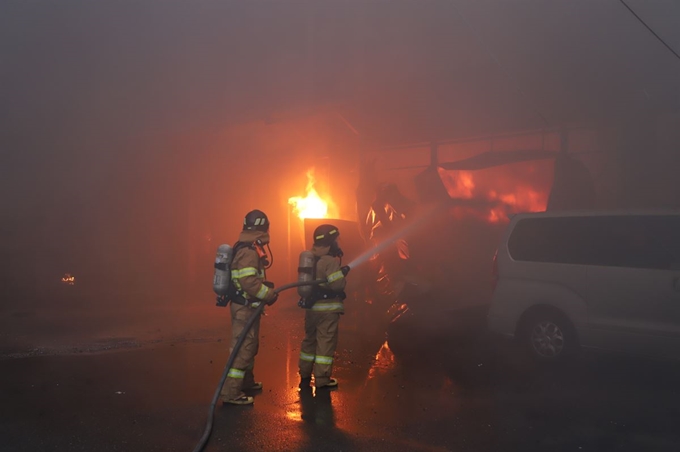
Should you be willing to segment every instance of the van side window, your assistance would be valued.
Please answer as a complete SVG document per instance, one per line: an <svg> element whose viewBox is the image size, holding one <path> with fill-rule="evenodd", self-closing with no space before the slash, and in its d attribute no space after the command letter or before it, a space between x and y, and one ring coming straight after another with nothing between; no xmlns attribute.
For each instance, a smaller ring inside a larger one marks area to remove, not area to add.
<svg viewBox="0 0 680 452"><path fill-rule="evenodd" d="M609 226L611 233L607 238L609 247L614 250L613 254L618 258L609 265L625 267L665 270L677 269L680 259L680 236L680 218L676 216L633 216L625 217L625 221L611 221Z"/></svg>
<svg viewBox="0 0 680 452"><path fill-rule="evenodd" d="M680 216L632 216L607 216L546 218L523 219L518 222L509 239L508 245L510 254L513 259L521 261L655 269L664 270L680 270Z"/></svg>
<svg viewBox="0 0 680 452"><path fill-rule="evenodd" d="M523 261L578 264L598 258L592 255L594 229L588 218L574 217L565 217L563 218L542 218L524 219L519 221L510 236L508 245L511 257L516 260Z"/></svg>

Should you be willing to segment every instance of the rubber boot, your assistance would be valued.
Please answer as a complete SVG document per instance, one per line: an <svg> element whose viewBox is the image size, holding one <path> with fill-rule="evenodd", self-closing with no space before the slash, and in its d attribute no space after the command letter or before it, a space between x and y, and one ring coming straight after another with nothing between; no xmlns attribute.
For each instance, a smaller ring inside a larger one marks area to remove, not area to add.
<svg viewBox="0 0 680 452"><path fill-rule="evenodd" d="M263 383L261 382L257 382L256 380L252 386L247 388L243 388L243 390L250 391L257 391L262 390L263 386Z"/></svg>
<svg viewBox="0 0 680 452"><path fill-rule="evenodd" d="M224 397L222 397L222 401L224 404L241 405L250 405L254 403L254 399L253 397L242 394L242 395L236 398L232 399L227 399Z"/></svg>
<svg viewBox="0 0 680 452"><path fill-rule="evenodd" d="M317 389L327 388L328 389L334 389L338 387L338 383L337 379L333 378L328 379L330 380L329 383L326 384L321 386L317 386Z"/></svg>

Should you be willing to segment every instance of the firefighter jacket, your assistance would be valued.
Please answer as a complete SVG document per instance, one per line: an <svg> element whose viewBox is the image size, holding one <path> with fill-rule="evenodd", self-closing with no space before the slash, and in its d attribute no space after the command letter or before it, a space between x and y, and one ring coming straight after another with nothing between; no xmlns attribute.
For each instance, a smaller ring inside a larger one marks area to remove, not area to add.
<svg viewBox="0 0 680 452"><path fill-rule="evenodd" d="M344 313L344 289L346 285L346 279L340 268L340 260L328 254L330 249L330 246L313 246L312 252L317 259L315 279L326 279L327 283L320 284L319 288L323 291L328 292L334 292L338 295L316 301L310 310L320 312L327 312Z"/></svg>
<svg viewBox="0 0 680 452"><path fill-rule="evenodd" d="M265 267L265 253L261 246L269 243L269 237L268 233L257 231L251 231L247 230L242 232L239 237L239 242L253 245L239 247L236 251L231 266L231 278L240 296L244 298L251 307L258 307L261 301L269 302L275 295L272 289L263 284L266 278L264 267ZM260 241L260 246L255 242Z"/></svg>

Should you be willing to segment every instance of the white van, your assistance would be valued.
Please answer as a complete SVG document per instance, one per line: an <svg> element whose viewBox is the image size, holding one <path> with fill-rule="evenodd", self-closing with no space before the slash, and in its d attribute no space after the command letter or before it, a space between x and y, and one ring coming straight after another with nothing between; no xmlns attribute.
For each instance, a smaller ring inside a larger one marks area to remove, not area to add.
<svg viewBox="0 0 680 452"><path fill-rule="evenodd" d="M488 317L489 330L519 340L536 359L551 361L557 360L583 347L664 358L680 358L680 211L667 212L551 212L517 215L512 218L494 260L495 289Z"/></svg>

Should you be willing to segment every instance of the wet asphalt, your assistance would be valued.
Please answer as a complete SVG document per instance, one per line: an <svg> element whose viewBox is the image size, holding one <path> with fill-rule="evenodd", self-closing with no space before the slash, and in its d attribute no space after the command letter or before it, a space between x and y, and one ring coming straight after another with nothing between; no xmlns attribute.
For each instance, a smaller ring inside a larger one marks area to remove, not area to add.
<svg viewBox="0 0 680 452"><path fill-rule="evenodd" d="M371 318L350 312L341 319L340 343L334 372L341 385L334 392L298 388L297 365L303 318L301 310L281 302L263 319L261 345L255 368L256 378L264 382L264 389L256 395L253 407L218 406L208 451L508 451L520 450L579 451L629 450L634 451L680 451L680 368L679 364L629 358L586 354L562 366L538 367L513 345L487 336L482 330L483 312L477 309L441 312L414 327L392 330L388 341L382 328L370 328ZM6 357L0 361L0 451L192 451L205 426L208 405L227 358L228 312L212 309L196 314L211 317L205 322L216 327L199 335L186 335L93 353L90 349L40 356Z"/></svg>

